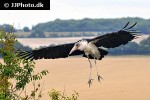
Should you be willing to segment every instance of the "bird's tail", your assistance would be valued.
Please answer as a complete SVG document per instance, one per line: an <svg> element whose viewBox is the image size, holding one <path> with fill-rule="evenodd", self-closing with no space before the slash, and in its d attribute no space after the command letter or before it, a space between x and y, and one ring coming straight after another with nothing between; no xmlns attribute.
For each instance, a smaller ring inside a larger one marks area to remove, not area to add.
<svg viewBox="0 0 150 100"><path fill-rule="evenodd" d="M99 50L101 56L100 57L98 60L102 60L100 59L104 58L104 55L105 57L108 53L109 52L103 49L99 48L98 50Z"/></svg>

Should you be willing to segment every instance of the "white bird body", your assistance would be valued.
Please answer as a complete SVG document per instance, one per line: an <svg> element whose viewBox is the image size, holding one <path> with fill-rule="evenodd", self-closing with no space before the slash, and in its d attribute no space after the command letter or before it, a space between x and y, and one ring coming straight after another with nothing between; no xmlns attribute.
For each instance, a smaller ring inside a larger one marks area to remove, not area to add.
<svg viewBox="0 0 150 100"><path fill-rule="evenodd" d="M96 47L96 45L91 42L90 42L86 44L88 45L86 47L85 45L84 51L85 55L89 56L89 54L94 58L99 59L100 57L100 53L98 49L98 47Z"/></svg>

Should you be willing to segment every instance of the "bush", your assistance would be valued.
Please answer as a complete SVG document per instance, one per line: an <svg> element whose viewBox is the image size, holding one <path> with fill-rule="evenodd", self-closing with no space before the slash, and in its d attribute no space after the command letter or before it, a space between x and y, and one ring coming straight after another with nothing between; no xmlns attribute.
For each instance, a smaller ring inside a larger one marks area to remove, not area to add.
<svg viewBox="0 0 150 100"><path fill-rule="evenodd" d="M17 56L17 54L15 46L17 42L17 41L13 33L11 32L6 33L5 31L1 30L0 31L0 46L1 44L0 52L2 56L3 62L0 62L0 100L26 100L38 98L38 99L42 97L41 91L42 89L40 83L36 88L36 83L35 85L36 80L38 80L43 79L41 78L49 72L46 70L41 71L40 73L34 74L34 65L35 65L34 61L24 59ZM26 96L26 93L24 97L21 96L22 93L25 93L21 91L25 91L25 86L26 88L27 84L31 83L32 81L33 83L34 90L31 91L31 94L27 95ZM38 92L39 90L40 92Z"/></svg>
<svg viewBox="0 0 150 100"><path fill-rule="evenodd" d="M27 37L30 38L45 38L45 35L43 31L39 30L35 30Z"/></svg>
<svg viewBox="0 0 150 100"><path fill-rule="evenodd" d="M74 92L71 96L67 96L63 93L65 92L61 93L61 92L54 89L52 89L49 93L49 95L51 99L52 100L78 100L76 99L80 96L79 95L75 90Z"/></svg>

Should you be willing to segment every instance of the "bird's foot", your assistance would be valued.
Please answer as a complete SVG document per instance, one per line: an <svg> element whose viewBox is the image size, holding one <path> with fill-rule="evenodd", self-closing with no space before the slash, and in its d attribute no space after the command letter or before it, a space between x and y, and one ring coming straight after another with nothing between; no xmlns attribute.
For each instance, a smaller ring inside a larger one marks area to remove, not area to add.
<svg viewBox="0 0 150 100"><path fill-rule="evenodd" d="M89 79L87 84L89 84L89 88L92 84L93 79Z"/></svg>
<svg viewBox="0 0 150 100"><path fill-rule="evenodd" d="M101 79L104 79L99 75L97 75L99 83L100 82L101 84Z"/></svg>

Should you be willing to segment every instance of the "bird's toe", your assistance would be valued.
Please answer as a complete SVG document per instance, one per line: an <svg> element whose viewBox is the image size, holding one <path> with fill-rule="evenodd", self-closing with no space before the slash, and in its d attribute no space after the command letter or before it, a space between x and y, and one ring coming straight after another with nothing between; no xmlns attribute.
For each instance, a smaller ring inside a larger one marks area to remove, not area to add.
<svg viewBox="0 0 150 100"><path fill-rule="evenodd" d="M98 80L100 83L102 78L103 79L100 75L96 75L98 76Z"/></svg>
<svg viewBox="0 0 150 100"><path fill-rule="evenodd" d="M92 84L93 79L89 79L87 84L89 84L89 88Z"/></svg>

